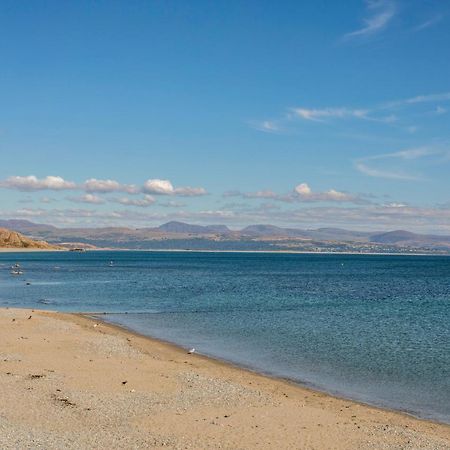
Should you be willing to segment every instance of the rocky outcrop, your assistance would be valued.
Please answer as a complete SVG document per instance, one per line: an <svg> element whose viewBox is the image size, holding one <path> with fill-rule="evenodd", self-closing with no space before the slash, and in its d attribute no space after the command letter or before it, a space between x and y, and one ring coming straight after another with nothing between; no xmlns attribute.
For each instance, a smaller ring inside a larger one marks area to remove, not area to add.
<svg viewBox="0 0 450 450"><path fill-rule="evenodd" d="M29 238L15 231L3 228L0 228L0 248L32 249L55 250L61 248L54 245L49 244L44 241L37 241Z"/></svg>

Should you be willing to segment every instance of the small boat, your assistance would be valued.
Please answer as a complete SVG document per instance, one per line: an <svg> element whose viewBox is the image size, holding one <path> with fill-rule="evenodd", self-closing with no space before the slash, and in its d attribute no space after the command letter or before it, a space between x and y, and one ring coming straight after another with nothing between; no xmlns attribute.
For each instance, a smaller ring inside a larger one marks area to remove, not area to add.
<svg viewBox="0 0 450 450"><path fill-rule="evenodd" d="M109 267L113 267L114 266L114 262L112 261L110 261L109 266Z"/></svg>
<svg viewBox="0 0 450 450"><path fill-rule="evenodd" d="M24 272L18 269L15 269L10 272L12 276L13 275L22 275L23 273Z"/></svg>
<svg viewBox="0 0 450 450"><path fill-rule="evenodd" d="M20 264L19 263L15 263L12 267L11 265L11 269L16 270L14 269L18 269L20 268Z"/></svg>

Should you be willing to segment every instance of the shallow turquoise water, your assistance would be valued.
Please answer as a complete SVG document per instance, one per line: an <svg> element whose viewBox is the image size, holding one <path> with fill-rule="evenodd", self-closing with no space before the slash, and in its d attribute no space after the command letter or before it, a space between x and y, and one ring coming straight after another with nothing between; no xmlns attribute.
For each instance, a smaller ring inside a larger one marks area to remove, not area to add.
<svg viewBox="0 0 450 450"><path fill-rule="evenodd" d="M90 252L86 253L46 253L0 254L0 305L76 311L109 312L103 318L146 334L164 339L267 373L292 379L327 391L374 404L405 410L417 415L450 423L450 258L432 256L302 255L226 253L139 252ZM11 276L9 267L18 261L24 270L23 276Z"/></svg>

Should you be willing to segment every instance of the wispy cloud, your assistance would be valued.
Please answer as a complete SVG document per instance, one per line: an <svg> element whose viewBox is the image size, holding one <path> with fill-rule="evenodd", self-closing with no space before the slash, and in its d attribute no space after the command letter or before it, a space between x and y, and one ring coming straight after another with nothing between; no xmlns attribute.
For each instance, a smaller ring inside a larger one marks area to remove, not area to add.
<svg viewBox="0 0 450 450"><path fill-rule="evenodd" d="M365 118L369 112L369 110L361 109L337 108L310 109L306 108L291 108L291 111L295 116L305 120L320 121L326 118L341 118L339 119L348 118Z"/></svg>
<svg viewBox="0 0 450 450"><path fill-rule="evenodd" d="M425 103L429 103L446 102L450 101L450 92L440 92L442 93L437 93L421 95L393 101L385 103L379 106L379 109L390 109L405 106Z"/></svg>
<svg viewBox="0 0 450 450"><path fill-rule="evenodd" d="M355 162L355 168L360 172L366 175L373 177L388 179L399 180L407 180L411 181L420 179L420 177L404 173L391 171L383 169L379 169L369 166L364 162L360 160Z"/></svg>
<svg viewBox="0 0 450 450"><path fill-rule="evenodd" d="M407 173L400 169L393 168L390 162L394 160L401 161L409 161L421 158L446 154L444 151L425 147L421 147L419 148L414 148L401 151L370 156L356 160L354 163L355 168L360 172L366 175L373 177L398 180L415 181L423 179L422 175ZM374 166L375 162L382 163L382 167Z"/></svg>
<svg viewBox="0 0 450 450"><path fill-rule="evenodd" d="M181 208L186 206L186 204L184 203L171 200L172 201L162 202L158 205L166 208Z"/></svg>
<svg viewBox="0 0 450 450"><path fill-rule="evenodd" d="M343 40L349 40L357 38L362 38L372 36L380 32L387 27L394 17L397 11L395 2L390 0L366 0L367 17L363 19L363 27L344 35Z"/></svg>
<svg viewBox="0 0 450 450"><path fill-rule="evenodd" d="M299 120L306 122L314 122L323 124L334 121L361 121L372 122L401 129L409 133L417 131L418 127L414 124L408 123L412 118L417 118L418 115L424 116L430 115L429 107L425 110L421 105L434 104L434 115L440 115L446 113L448 110L439 104L450 102L450 92L439 92L441 93L426 94L418 95L398 100L389 101L366 107L357 108L348 106L311 108L303 106L287 108L285 113L278 119L273 122L280 131ZM260 127L253 127L261 131L269 131L264 130Z"/></svg>
<svg viewBox="0 0 450 450"><path fill-rule="evenodd" d="M236 190L232 191L228 191L223 194L224 197L239 197L253 199L278 199L280 195L271 190L262 190L254 192L243 192Z"/></svg>
<svg viewBox="0 0 450 450"><path fill-rule="evenodd" d="M277 122L269 120L264 120L262 121L250 121L249 123L251 127L260 131L268 133L275 133L277 134L282 132L283 130L279 125Z"/></svg>
<svg viewBox="0 0 450 450"><path fill-rule="evenodd" d="M48 204L54 202L55 200L54 198L46 197L42 197L40 200L41 204L42 203ZM30 199L28 199L28 203L33 203L33 201L30 197Z"/></svg>
<svg viewBox="0 0 450 450"><path fill-rule="evenodd" d="M436 14L436 15L424 21L415 27L415 28L412 30L417 32L431 27L438 23L443 19L444 15L442 14Z"/></svg>

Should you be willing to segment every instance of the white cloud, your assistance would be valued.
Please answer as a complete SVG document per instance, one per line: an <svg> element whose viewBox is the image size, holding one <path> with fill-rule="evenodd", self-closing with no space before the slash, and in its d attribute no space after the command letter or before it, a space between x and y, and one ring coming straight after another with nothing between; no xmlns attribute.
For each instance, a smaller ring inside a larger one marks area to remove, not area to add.
<svg viewBox="0 0 450 450"><path fill-rule="evenodd" d="M106 201L100 197L93 194L88 193L78 197L69 197L68 200L69 200L76 203L81 203L98 204L102 204Z"/></svg>
<svg viewBox="0 0 450 450"><path fill-rule="evenodd" d="M121 184L117 181L108 179L104 180L100 180L95 178L92 178L87 180L83 183L82 188L88 192L95 193L125 192L131 194L135 194L139 192L139 190L136 186L132 185L127 185Z"/></svg>
<svg viewBox="0 0 450 450"><path fill-rule="evenodd" d="M0 182L0 187L22 191L56 190L71 190L76 188L76 184L65 180L59 176L50 176L40 179L33 175L28 176L14 176L10 177L5 180Z"/></svg>
<svg viewBox="0 0 450 450"><path fill-rule="evenodd" d="M344 35L344 40L354 39L355 38L372 36L383 30L389 24L396 14L396 6L393 0L366 0L366 4L369 15L363 20L364 26L361 28Z"/></svg>
<svg viewBox="0 0 450 450"><path fill-rule="evenodd" d="M205 189L200 187L183 187L175 188L169 180L155 179L150 179L145 182L143 187L143 191L150 194L161 195L168 195L191 196L197 196L206 195L207 193Z"/></svg>
<svg viewBox="0 0 450 450"><path fill-rule="evenodd" d="M139 199L132 199L128 197L124 197L112 200L115 202L124 205L128 206L147 207L155 203L155 198L150 195L145 195L143 198Z"/></svg>
<svg viewBox="0 0 450 450"><path fill-rule="evenodd" d="M141 188L133 184L123 184L111 179L102 179L90 178L80 184L64 180L61 176L50 176L40 179L32 175L29 176L12 176L0 182L0 188L14 189L21 191L29 191L52 190L54 191L71 190L83 191L89 194L81 197L72 197L71 201L81 201L91 203L101 203L92 199L96 198L94 194L99 193L108 194L106 193L122 192L131 195L135 195L139 193L188 197L202 196L208 193L203 187L193 187L189 186L181 187L174 187L169 180L155 179L148 179ZM122 203L137 206L147 206L150 202L150 197L145 197L144 202L139 200L134 203L130 200L121 199Z"/></svg>
<svg viewBox="0 0 450 450"><path fill-rule="evenodd" d="M338 191L334 189L329 190L324 192L313 192L307 183L301 183L294 188L294 192L302 201L317 202L360 202L363 200L357 196L347 193Z"/></svg>
<svg viewBox="0 0 450 450"><path fill-rule="evenodd" d="M307 183L302 183L298 185L294 188L295 192L301 196L309 196L311 193L312 192L310 188Z"/></svg>
<svg viewBox="0 0 450 450"><path fill-rule="evenodd" d="M174 192L174 188L172 184L169 180L153 179L148 179L144 184L143 190L148 193L160 195L172 195Z"/></svg>
<svg viewBox="0 0 450 450"><path fill-rule="evenodd" d="M408 207L408 204L404 203L392 202L381 206L384 206L388 208L404 208Z"/></svg>

